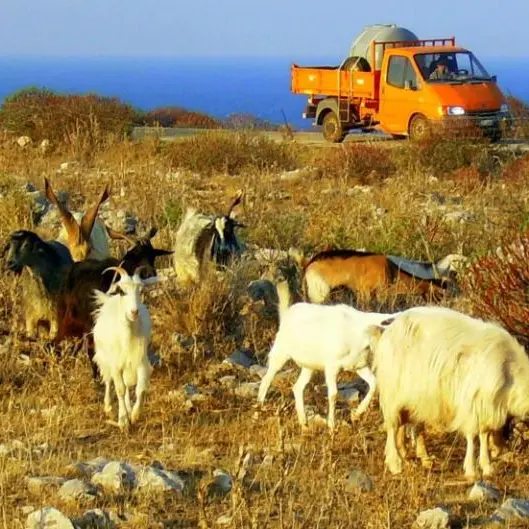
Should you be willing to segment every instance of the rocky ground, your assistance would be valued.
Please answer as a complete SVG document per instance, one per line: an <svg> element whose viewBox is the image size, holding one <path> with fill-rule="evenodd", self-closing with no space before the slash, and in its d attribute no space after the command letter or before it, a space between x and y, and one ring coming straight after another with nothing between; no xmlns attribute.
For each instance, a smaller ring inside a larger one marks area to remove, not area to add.
<svg viewBox="0 0 529 529"><path fill-rule="evenodd" d="M46 238L56 235L60 220L42 195L44 175L50 179L60 198L79 211L91 205L107 181L112 183L111 199L102 206L101 217L116 230L141 234L154 224L160 228L153 244L168 249L185 207L194 206L208 214L224 212L238 189L247 190L240 218L248 227L240 235L261 262L249 259L225 274L212 274L200 285L183 290L174 281L169 257L160 261L161 274L169 279L146 299L154 322L152 357L154 370L141 422L126 434L105 421L102 386L92 379L88 359L69 342L54 350L43 338L31 342L19 331L22 318L18 280L4 270L0 277L0 527L117 528L271 527L320 528L460 527L529 524L528 433L524 423L518 424L504 454L496 462L494 479L470 484L461 478L465 441L456 435L427 431L428 449L436 458L432 469L423 469L411 458L401 476L388 475L383 460L385 436L376 400L364 417L351 425L349 410L365 392L365 386L352 374L341 374L337 432L331 437L325 425L327 402L323 376L316 376L305 392L311 427L304 435L297 424L291 388L299 370L290 364L276 377L263 410L256 409L256 395L277 325L275 309L266 301L269 262L293 246L310 253L328 246L369 249L417 259L437 259L461 251L470 258L494 253L504 240L527 227L529 196L525 164L515 170L508 164L493 178L483 181L475 169L440 171L438 167L420 170L407 163L386 178L378 167L364 171L366 178L352 178L351 173L320 168L304 153L299 169L270 166L264 169L244 169L240 174L208 173L169 164L158 145L116 145L81 164L65 154L46 154L0 145L0 237L3 242L14 229L33 229ZM472 305L466 291L442 303L471 313ZM360 308L375 310L396 308L397 300L389 299ZM122 254L124 245L112 242L114 255ZM378 160L371 149L365 153Z"/></svg>

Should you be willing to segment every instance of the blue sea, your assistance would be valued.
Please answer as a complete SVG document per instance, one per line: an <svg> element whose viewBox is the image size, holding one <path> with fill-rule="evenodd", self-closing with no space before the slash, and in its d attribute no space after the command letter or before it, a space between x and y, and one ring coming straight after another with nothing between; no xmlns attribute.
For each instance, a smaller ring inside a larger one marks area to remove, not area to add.
<svg viewBox="0 0 529 529"><path fill-rule="evenodd" d="M11 93L27 86L39 86L61 92L78 93L95 92L102 95L115 96L141 109L148 110L156 107L173 105L204 112L223 119L232 113L245 112L276 123L283 122L283 111L288 120L298 128L310 126L310 122L301 118L306 100L304 96L290 94L290 66L292 62L302 65L334 65L340 63L341 57L239 58L107 58L103 57L81 58L28 58L0 57L0 100ZM498 82L504 93L529 101L529 58L506 59L479 57L489 73L498 75Z"/></svg>

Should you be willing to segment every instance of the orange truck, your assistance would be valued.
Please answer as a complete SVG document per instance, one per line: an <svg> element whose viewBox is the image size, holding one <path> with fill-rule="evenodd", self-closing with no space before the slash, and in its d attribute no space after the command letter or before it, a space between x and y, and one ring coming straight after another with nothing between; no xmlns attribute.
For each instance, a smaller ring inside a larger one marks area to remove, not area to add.
<svg viewBox="0 0 529 529"><path fill-rule="evenodd" d="M378 129L396 138L407 137L414 139L424 138L435 126L471 122L479 127L494 141L499 140L510 117L506 99L497 85L496 77L489 74L470 50L456 46L455 38L420 40L409 30L393 25L376 25L367 27L353 43L348 57L338 66L301 67L295 64L291 65L291 89L293 93L308 95L308 103L302 117L313 119L314 126L321 126L324 138L331 142L341 142L349 131L356 129L367 131Z"/></svg>

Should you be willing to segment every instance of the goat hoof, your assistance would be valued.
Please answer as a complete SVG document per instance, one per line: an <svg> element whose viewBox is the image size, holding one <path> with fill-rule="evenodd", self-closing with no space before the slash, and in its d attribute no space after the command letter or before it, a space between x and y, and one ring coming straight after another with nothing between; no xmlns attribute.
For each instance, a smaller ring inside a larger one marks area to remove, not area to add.
<svg viewBox="0 0 529 529"><path fill-rule="evenodd" d="M394 461L389 462L391 461L386 460L386 465L391 474L396 475L396 474L400 474L402 471L402 462L400 461L396 462Z"/></svg>
<svg viewBox="0 0 529 529"><path fill-rule="evenodd" d="M122 430L128 430L128 429L130 426L130 422L128 418L129 417L121 417L123 418L119 418L118 423L119 428Z"/></svg>
<svg viewBox="0 0 529 529"><path fill-rule="evenodd" d="M434 464L432 458L428 457L429 458L425 458L421 459L421 466L426 469L432 469Z"/></svg>
<svg viewBox="0 0 529 529"><path fill-rule="evenodd" d="M354 423L358 421L361 417L363 413L364 412L360 412L357 410L352 410L350 413L350 418L352 423Z"/></svg>
<svg viewBox="0 0 529 529"><path fill-rule="evenodd" d="M487 466L489 467L484 468L482 472L484 478L490 478L493 476L494 472L494 470L492 466Z"/></svg>

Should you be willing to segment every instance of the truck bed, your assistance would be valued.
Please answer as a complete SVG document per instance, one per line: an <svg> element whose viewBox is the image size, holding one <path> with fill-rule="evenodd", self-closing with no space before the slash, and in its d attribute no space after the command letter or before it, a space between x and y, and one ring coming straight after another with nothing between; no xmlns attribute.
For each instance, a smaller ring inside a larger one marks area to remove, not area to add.
<svg viewBox="0 0 529 529"><path fill-rule="evenodd" d="M373 99L374 100L380 76L380 72L366 72L339 70L339 67L319 66L301 67L295 64L291 65L291 91L297 94L301 94L321 96L330 96L355 97Z"/></svg>

